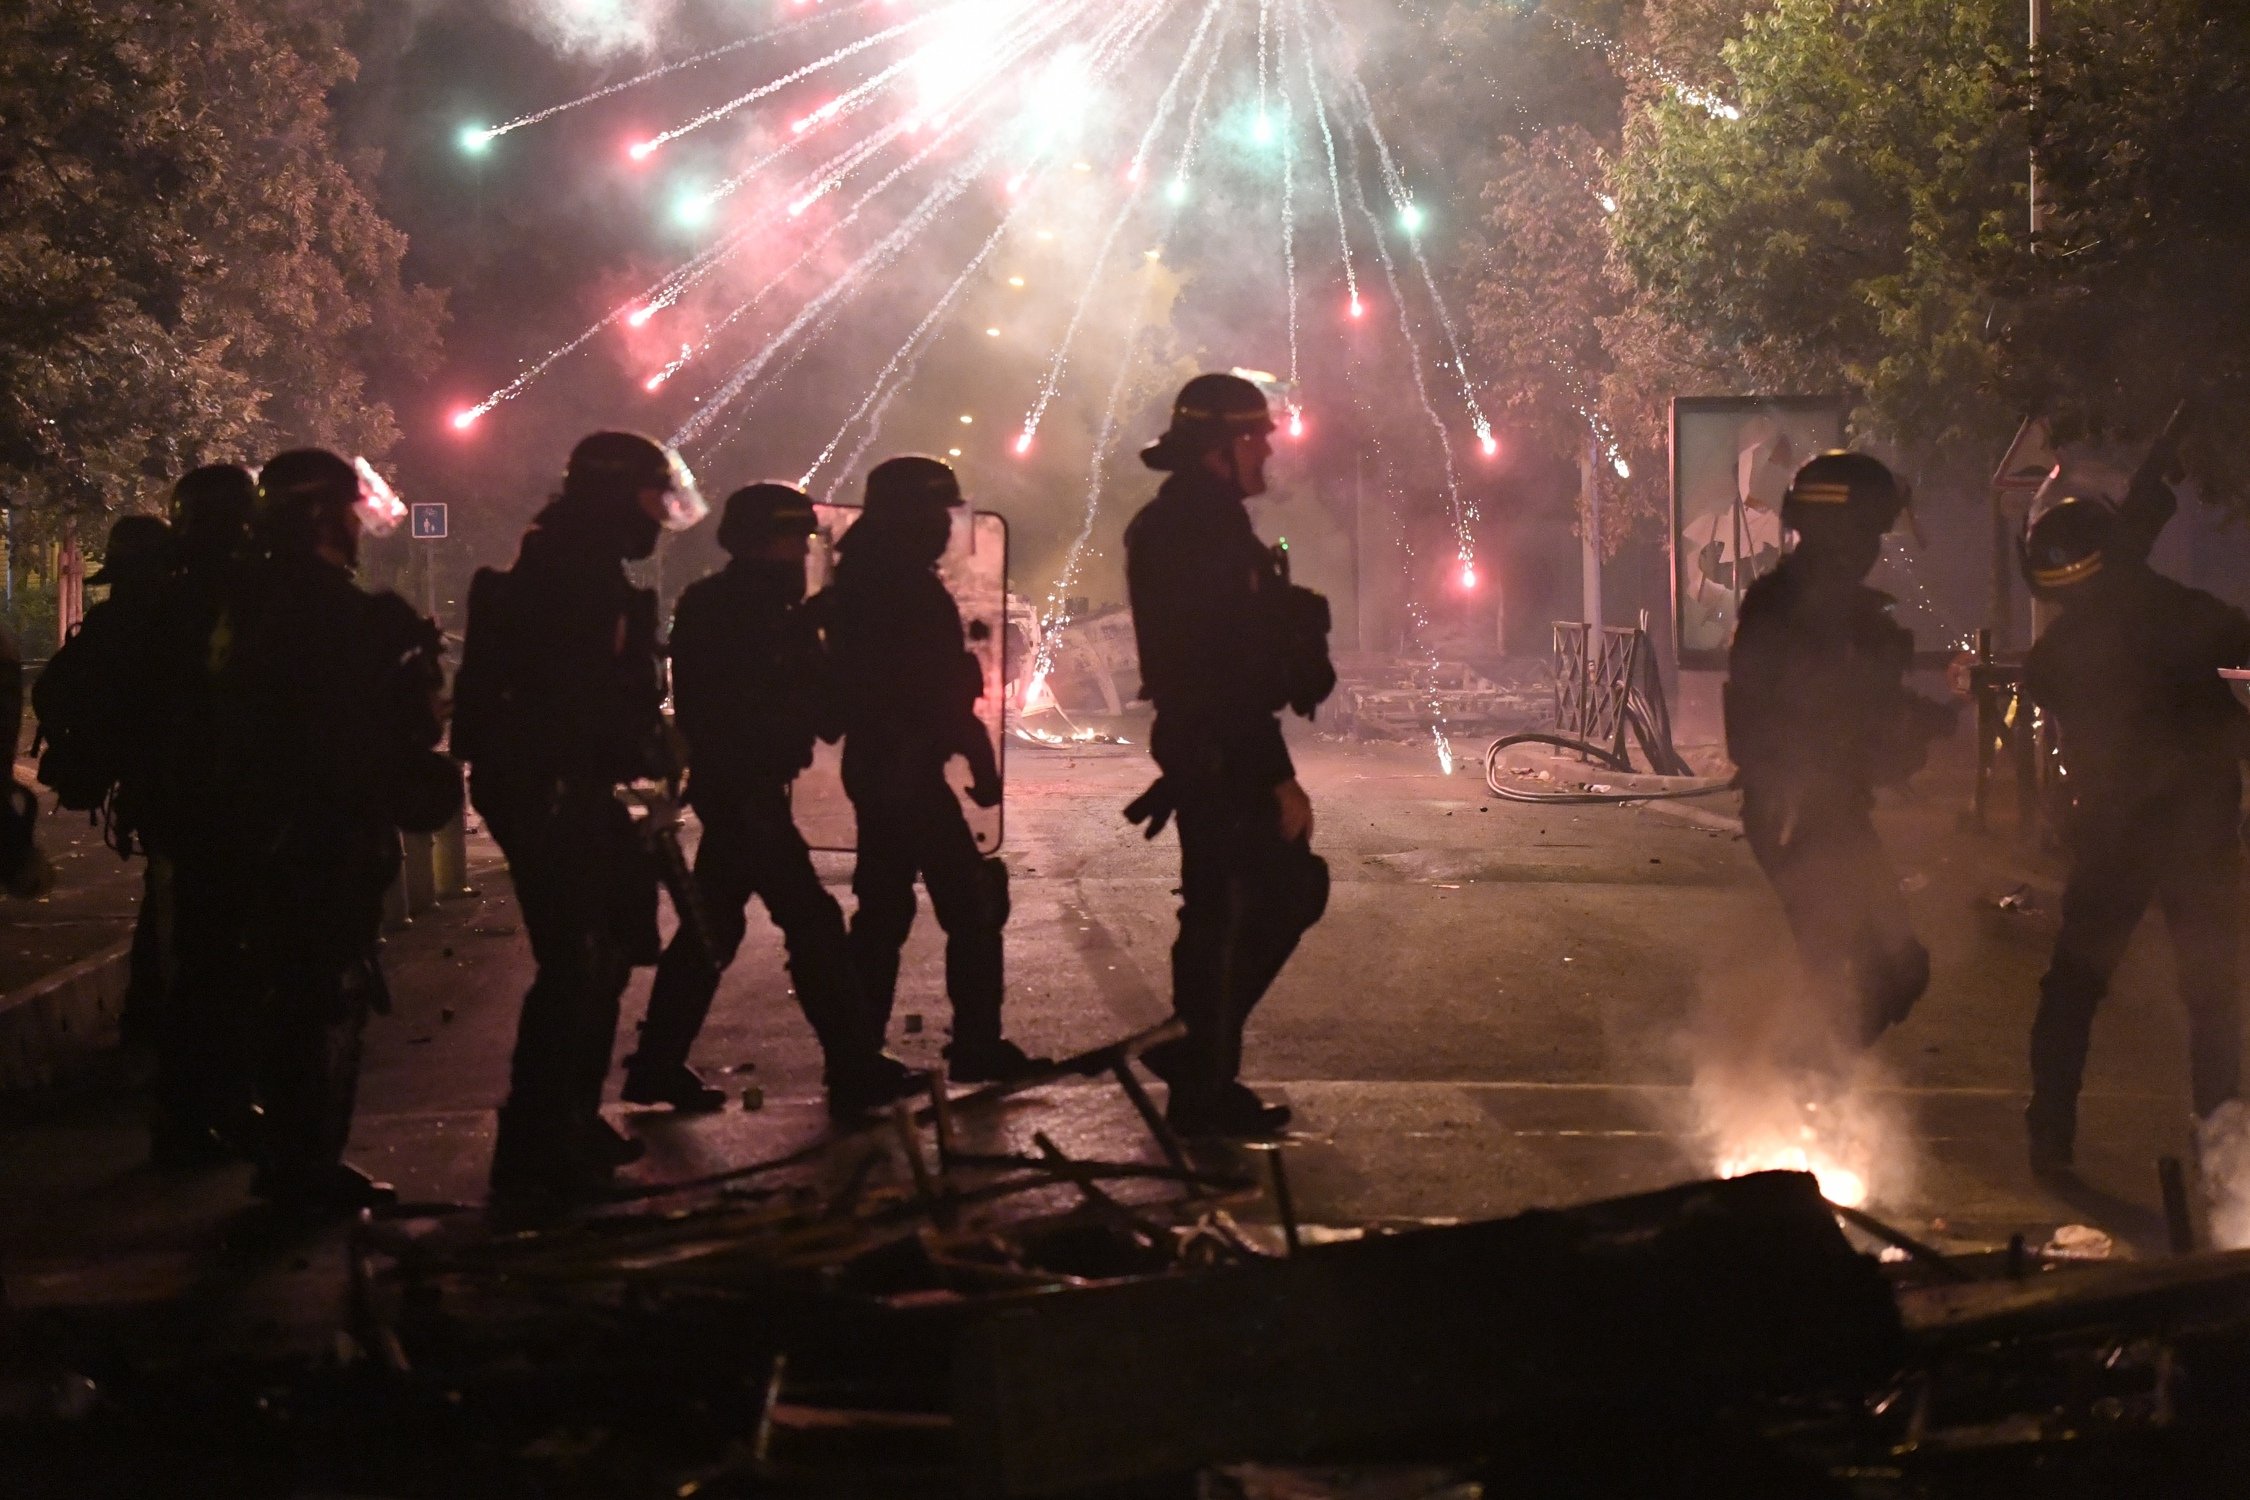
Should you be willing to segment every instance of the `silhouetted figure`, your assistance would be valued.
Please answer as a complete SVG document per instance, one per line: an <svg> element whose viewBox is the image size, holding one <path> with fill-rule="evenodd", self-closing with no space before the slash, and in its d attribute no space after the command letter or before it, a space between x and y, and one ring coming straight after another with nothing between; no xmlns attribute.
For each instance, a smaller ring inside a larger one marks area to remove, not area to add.
<svg viewBox="0 0 2250 1500"><path fill-rule="evenodd" d="M1145 465L1168 476L1126 530L1127 577L1145 695L1157 709L1150 747L1162 777L1126 814L1155 833L1176 813L1182 852L1180 930L1172 952L1175 1014L1187 1026L1186 1040L1150 1050L1143 1060L1170 1085L1169 1120L1190 1135L1253 1136L1278 1132L1289 1123L1287 1107L1267 1104L1239 1081L1244 1025L1305 933L1324 913L1328 892L1327 864L1310 852L1312 804L1297 781L1277 716L1286 707L1308 717L1333 687L1325 600L1289 582L1283 555L1258 540L1243 502L1265 491L1272 419L1263 393L1239 376L1201 374L1180 390L1166 434L1141 454Z"/></svg>
<svg viewBox="0 0 2250 1500"><path fill-rule="evenodd" d="M342 1161L354 1110L364 1024L389 1004L378 957L382 899L400 868L399 830L431 832L460 809L459 771L433 748L441 735L442 647L436 626L390 592L367 594L353 580L362 529L386 530L398 520L349 463L323 450L295 450L272 458L260 472L255 526L265 555L232 590L211 639L216 734L224 753L219 804L236 832L230 841L246 894L246 966L252 982L247 1021L260 1122L254 1191L291 1210L341 1210L392 1200L392 1190Z"/></svg>
<svg viewBox="0 0 2250 1500"><path fill-rule="evenodd" d="M154 688L144 707L143 727L154 761L147 797L136 814L153 868L168 871L171 967L169 993L157 1026L151 1156L161 1165L190 1167L250 1153L254 1146L248 1022L251 982L244 955L248 876L253 864L214 789L226 773L212 690L213 636L226 604L252 569L250 524L258 493L253 475L240 465L220 464L201 467L181 478L172 495L172 572L163 583L157 615Z"/></svg>
<svg viewBox="0 0 2250 1500"><path fill-rule="evenodd" d="M967 1082L1011 1079L1043 1065L1002 1036L1003 930L1008 914L1006 866L980 853L945 770L955 756L967 759L977 805L996 806L1003 794L995 751L974 707L984 691L982 669L965 646L958 606L935 570L950 538L952 508L963 500L951 467L935 459L909 455L881 462L868 475L864 515L842 536L836 579L813 606L831 649L845 734L842 775L856 818L858 859L852 884L858 903L850 928L851 956L874 1013L886 1028L895 998L899 956L916 914L915 879L921 877L946 938L946 989L953 1011L953 1033L945 1051L950 1077Z"/></svg>
<svg viewBox="0 0 2250 1500"><path fill-rule="evenodd" d="M624 990L633 967L658 960L657 869L617 793L620 786L672 770L662 706L665 683L654 593L629 581L623 564L650 556L664 529L689 526L705 512L686 467L664 446L633 433L605 432L581 440L570 456L560 493L536 518L510 571L480 570L472 583L464 658L456 680L453 749L471 768L471 797L507 858L538 971L522 1009L491 1175L495 1197L566 1198L596 1191L642 1148L607 1125L599 1112Z"/></svg>
<svg viewBox="0 0 2250 1500"><path fill-rule="evenodd" d="M1902 785L1923 766L1930 742L1953 725L1954 708L1913 694L1904 681L1913 661L1913 636L1891 618L1892 599L1864 584L1906 500L1890 470L1866 454L1830 451L1800 467L1783 501L1782 518L1798 541L1778 567L1747 590L1730 654L1724 706L1728 751L1739 770L1746 838L1781 902L1816 997L1840 1040L1864 1048L1906 1017L1928 986L1929 955L1914 933L1895 872L1871 821L1875 787Z"/></svg>
<svg viewBox="0 0 2250 1500"><path fill-rule="evenodd" d="M2152 901L2164 912L2189 1027L2193 1108L2203 1130L2241 1095L2240 921L2244 894L2240 840L2241 759L2250 746L2250 719L2216 671L2250 664L2250 618L2210 595L2165 577L2146 566L2147 550L2171 505L2168 486L2158 506L2139 504L2144 476L2122 515L2098 494L2080 490L2041 496L2025 545L2024 566L2030 587L2060 611L2028 653L2025 684L2032 699L2056 724L2070 799L2063 830L2070 861L2057 937L2031 1036L2032 1097L2027 1113L2031 1160L2042 1171L2073 1163L2077 1104L2094 1016L2131 936Z"/></svg>
<svg viewBox="0 0 2250 1500"><path fill-rule="evenodd" d="M710 953L686 930L674 935L657 970L637 1051L628 1062L623 1098L692 1112L720 1108L726 1095L697 1076L686 1061L718 985L746 933L746 902L758 896L785 937L796 996L822 1047L831 1109L844 1117L913 1089L918 1077L882 1051L882 1023L859 988L840 906L822 885L790 807L789 786L811 761L816 737L837 737L826 653L804 603L809 535L817 528L811 500L790 486L766 482L736 491L725 503L717 538L731 560L721 571L686 588L677 604L670 640L675 715L691 761L687 799L703 828L694 863Z"/></svg>
<svg viewBox="0 0 2250 1500"><path fill-rule="evenodd" d="M168 525L158 516L135 514L121 517L110 526L100 569L86 580L88 587L107 587L108 597L91 608L33 685L33 703L50 748L41 760L43 775L65 809L99 815L107 843L123 858L149 852L131 950L121 1026L127 1044L145 1043L155 1031L166 1003L170 926L169 869L149 848L145 815L156 765L145 717L156 690L161 596L170 565Z"/></svg>

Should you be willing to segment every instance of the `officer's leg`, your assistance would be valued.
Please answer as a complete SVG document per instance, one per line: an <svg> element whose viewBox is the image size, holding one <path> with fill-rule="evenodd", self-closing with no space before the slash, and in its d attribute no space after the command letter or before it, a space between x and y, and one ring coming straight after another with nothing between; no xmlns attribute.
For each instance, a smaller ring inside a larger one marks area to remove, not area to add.
<svg viewBox="0 0 2250 1500"><path fill-rule="evenodd" d="M1852 868L1849 888L1856 891L1856 929L1851 942L1851 970L1861 1046L1871 1046L1887 1029L1902 1022L1927 990L1930 974L1930 955L1915 933L1894 866L1869 821L1863 818L1837 831L1836 858Z"/></svg>
<svg viewBox="0 0 2250 1500"><path fill-rule="evenodd" d="M153 851L146 852L141 898L132 937L128 963L129 976L120 1019L121 1041L134 1049L150 1045L165 1023L162 1017L173 1001L171 860Z"/></svg>
<svg viewBox="0 0 2250 1500"><path fill-rule="evenodd" d="M631 961L618 936L612 892L621 878L613 864L633 851L619 848L602 818L535 816L492 821L509 865L537 970L519 1019L507 1101L501 1112L493 1173L496 1188L585 1186L625 1159L602 1124L598 1110Z"/></svg>
<svg viewBox="0 0 2250 1500"><path fill-rule="evenodd" d="M705 821L693 871L712 950L706 955L684 927L676 931L657 967L636 1053L628 1062L627 1098L635 1098L635 1079L654 1088L669 1082L670 1092L659 1090L661 1097L680 1105L670 1094L688 1083L687 1064L690 1050L705 1021L722 972L732 962L746 930L745 905L756 886L757 834L733 808L713 809ZM693 1107L711 1107L711 1101L698 1099Z"/></svg>
<svg viewBox="0 0 2250 1500"><path fill-rule="evenodd" d="M249 1146L251 1047L243 948L244 892L222 860L188 855L177 862L174 877L177 970L170 1001L158 1016L153 1153L159 1164L185 1166L218 1160Z"/></svg>
<svg viewBox="0 0 2250 1500"><path fill-rule="evenodd" d="M1004 982L1003 930L1007 914L1006 866L981 854L955 796L949 791L926 802L918 827L918 859L936 918L946 934L946 987L953 1014L951 1058L990 1051L1001 1043Z"/></svg>
<svg viewBox="0 0 2250 1500"><path fill-rule="evenodd" d="M1781 904L1818 1015L1829 1032L1857 1033L1861 1008L1853 962L1863 940L1858 906L1863 878L1851 839L1838 837L1837 825L1784 814L1775 804L1762 798L1745 797L1744 819L1747 841Z"/></svg>
<svg viewBox="0 0 2250 1500"><path fill-rule="evenodd" d="M2230 817L2222 814L2203 838L2183 838L2166 865L2158 893L2173 946L2178 987L2188 1015L2194 1111L2200 1119L2241 1094L2242 1017L2239 987L2240 951L2239 917L2244 896L2241 854Z"/></svg>
<svg viewBox="0 0 2250 1500"><path fill-rule="evenodd" d="M809 851L783 797L778 794L756 813L756 852L752 883L786 942L788 968L800 1007L820 1043L825 1061L824 1076L831 1082L862 1068L882 1044L882 1029L864 996L853 963L841 907L819 878Z"/></svg>
<svg viewBox="0 0 2250 1500"><path fill-rule="evenodd" d="M369 1010L372 957L343 960L314 947L282 954L274 965L263 1017L259 1095L265 1112L261 1169L254 1190L277 1201L300 1206L348 1206L383 1201L393 1196L385 1185L370 1183L341 1164L355 1106L364 1028Z"/></svg>
<svg viewBox="0 0 2250 1500"><path fill-rule="evenodd" d="M918 871L912 820L895 809L857 805L857 859L852 882L857 905L849 926L849 948L853 966L864 990L871 1023L880 1034L886 1034L895 998L901 950L912 927L916 909L914 882Z"/></svg>
<svg viewBox="0 0 2250 1500"><path fill-rule="evenodd" d="M1206 795L1181 800L1175 815L1181 853L1179 931L1172 950L1174 1013L1187 1030L1185 1045L1177 1052L1149 1054L1150 1065L1176 1089L1211 1091L1222 1080L1228 1052L1223 1018L1230 930L1237 918L1238 854L1232 811L1224 798Z"/></svg>
<svg viewBox="0 0 2250 1500"><path fill-rule="evenodd" d="M2095 1012L2153 893L2152 855L2141 839L2115 836L2080 841L2063 894L2060 925L2050 966L2040 983L2040 1001L2031 1031L2030 1057L2033 1091L2026 1115L2036 1165L2068 1165L2074 1150L2076 1110Z"/></svg>
<svg viewBox="0 0 2250 1500"><path fill-rule="evenodd" d="M1240 920L1232 925L1225 965L1223 1048L1220 1060L1223 1079L1231 1082L1239 1075L1242 1040L1247 1021L1308 929L1324 914L1329 893L1328 865L1305 846L1280 839L1277 812L1269 798L1259 798L1242 807L1242 843L1247 855L1240 883Z"/></svg>

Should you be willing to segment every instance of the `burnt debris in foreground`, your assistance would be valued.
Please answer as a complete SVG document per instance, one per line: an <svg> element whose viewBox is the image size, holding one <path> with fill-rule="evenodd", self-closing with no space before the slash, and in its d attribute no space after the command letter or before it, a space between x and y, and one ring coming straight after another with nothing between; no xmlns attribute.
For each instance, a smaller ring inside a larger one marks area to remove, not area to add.
<svg viewBox="0 0 2250 1500"><path fill-rule="evenodd" d="M96 1328L15 1324L4 1442L11 1494L96 1495L160 1480L175 1492L540 1495L1399 1496L1554 1494L1873 1496L2227 1492L2250 1449L2250 1253L2072 1265L2024 1253L1948 1258L1823 1203L1810 1175L1770 1172L1484 1223L1339 1230L1290 1221L1279 1154L1192 1149L1172 1137L1123 1068L1160 1030L1060 1064L1050 1078L931 1101L783 1160L637 1195L563 1222L512 1224L446 1205L365 1217L346 1243L348 1293L327 1359L276 1365L202 1354L184 1326L166 1356L127 1355ZM1037 1109L1026 1089L1067 1072L1118 1080L1150 1128L1151 1161L1076 1160L1034 1128L1032 1151L981 1150L989 1119ZM1276 1229L1238 1221L1230 1210L1262 1199L1283 1209Z"/></svg>

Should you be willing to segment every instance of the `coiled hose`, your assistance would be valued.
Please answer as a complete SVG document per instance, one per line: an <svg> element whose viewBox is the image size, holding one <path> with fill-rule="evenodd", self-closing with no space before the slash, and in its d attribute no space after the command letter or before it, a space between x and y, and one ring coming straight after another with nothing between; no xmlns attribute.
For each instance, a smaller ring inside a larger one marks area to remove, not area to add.
<svg viewBox="0 0 2250 1500"><path fill-rule="evenodd" d="M1500 758L1507 749L1520 744L1535 743L1581 753L1610 770L1624 775L1638 774L1627 759L1598 746L1550 731L1529 731L1499 738L1485 753L1485 780L1488 790L1497 797L1514 802L1553 805L1609 805L1656 800L1672 800L1711 795L1733 789L1733 779L1700 778L1691 786L1632 791L1534 791L1504 783L1500 774Z"/></svg>

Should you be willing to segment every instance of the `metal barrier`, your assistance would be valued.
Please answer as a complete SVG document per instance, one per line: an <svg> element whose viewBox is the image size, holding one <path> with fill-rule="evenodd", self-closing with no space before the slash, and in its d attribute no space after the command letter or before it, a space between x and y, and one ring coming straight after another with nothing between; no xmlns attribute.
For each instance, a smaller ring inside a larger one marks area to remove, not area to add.
<svg viewBox="0 0 2250 1500"><path fill-rule="evenodd" d="M1630 702L1646 648L1644 631L1630 627L1604 627L1598 633L1585 621L1554 621L1555 721L1560 734L1599 748L1620 759L1626 755Z"/></svg>

